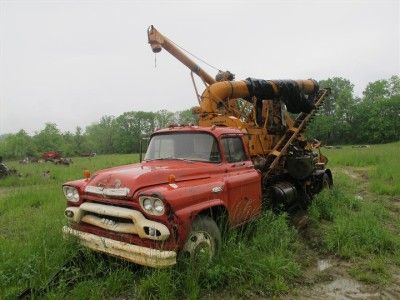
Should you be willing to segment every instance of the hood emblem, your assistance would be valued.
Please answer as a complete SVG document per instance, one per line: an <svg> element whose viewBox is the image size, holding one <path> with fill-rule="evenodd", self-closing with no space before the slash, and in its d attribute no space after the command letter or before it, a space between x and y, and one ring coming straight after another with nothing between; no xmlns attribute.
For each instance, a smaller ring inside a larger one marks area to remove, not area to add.
<svg viewBox="0 0 400 300"><path fill-rule="evenodd" d="M215 186L217 187L213 187L212 190L213 193L219 193L223 191L223 187L221 186Z"/></svg>
<svg viewBox="0 0 400 300"><path fill-rule="evenodd" d="M120 188L122 184L120 179L116 179L114 182L114 188L116 188L116 189Z"/></svg>
<svg viewBox="0 0 400 300"><path fill-rule="evenodd" d="M175 189L179 188L177 187L179 186L175 183L170 183L169 186Z"/></svg>

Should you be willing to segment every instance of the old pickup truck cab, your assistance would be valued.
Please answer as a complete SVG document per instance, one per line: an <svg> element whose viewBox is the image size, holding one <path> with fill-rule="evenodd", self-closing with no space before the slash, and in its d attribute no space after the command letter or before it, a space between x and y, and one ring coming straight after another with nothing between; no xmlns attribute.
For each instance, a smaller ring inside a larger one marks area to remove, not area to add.
<svg viewBox="0 0 400 300"><path fill-rule="evenodd" d="M151 137L145 158L142 162L98 171L88 178L64 183L63 189L67 202L65 214L69 224L63 228L64 234L75 236L86 247L139 264L152 267L163 267L175 264L178 254L192 256L202 253L212 256L218 251L221 243L221 221L232 227L243 224L256 217L261 213L261 173L255 169L245 145L242 132L237 129L222 127L173 126L155 132Z"/></svg>

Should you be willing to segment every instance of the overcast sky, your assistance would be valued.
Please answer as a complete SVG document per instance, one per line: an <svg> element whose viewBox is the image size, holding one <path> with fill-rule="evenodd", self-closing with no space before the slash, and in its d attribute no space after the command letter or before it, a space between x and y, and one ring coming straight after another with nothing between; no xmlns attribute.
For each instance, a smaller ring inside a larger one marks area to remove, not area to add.
<svg viewBox="0 0 400 300"><path fill-rule="evenodd" d="M155 111L161 109L175 111L189 108L197 104L188 69L164 51L157 55L157 69L154 65L154 56L147 42L147 27L152 24L172 40L221 69L227 69L236 74L236 80L251 77L266 79L301 79L314 78L318 80L336 76L348 78L354 83L356 95L360 95L368 82L389 77L400 72L400 1L153 1L0 1L0 134L18 131L21 127L31 133L42 128L45 122L55 122L62 131L75 129L77 125L84 127L98 120L104 115L115 115L134 110ZM204 67L214 76L215 70Z"/></svg>

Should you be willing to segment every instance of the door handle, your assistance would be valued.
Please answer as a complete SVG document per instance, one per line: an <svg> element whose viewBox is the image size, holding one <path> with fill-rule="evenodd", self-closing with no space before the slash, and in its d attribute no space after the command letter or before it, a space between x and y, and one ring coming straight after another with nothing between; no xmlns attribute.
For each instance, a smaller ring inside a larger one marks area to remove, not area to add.
<svg viewBox="0 0 400 300"><path fill-rule="evenodd" d="M245 166L245 162L241 162L243 163L232 164L231 168L232 167L243 166Z"/></svg>

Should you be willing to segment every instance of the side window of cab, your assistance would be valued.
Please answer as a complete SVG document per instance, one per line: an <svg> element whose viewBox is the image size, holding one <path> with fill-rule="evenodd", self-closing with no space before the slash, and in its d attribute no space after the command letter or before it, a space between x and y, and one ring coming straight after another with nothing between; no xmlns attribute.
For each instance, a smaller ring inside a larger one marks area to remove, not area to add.
<svg viewBox="0 0 400 300"><path fill-rule="evenodd" d="M223 147L224 155L226 159L229 163L233 163L237 162L246 161L248 160L248 158L245 151L244 152L244 148L242 140L239 136L236 136L232 137L226 137L222 138L222 143Z"/></svg>

